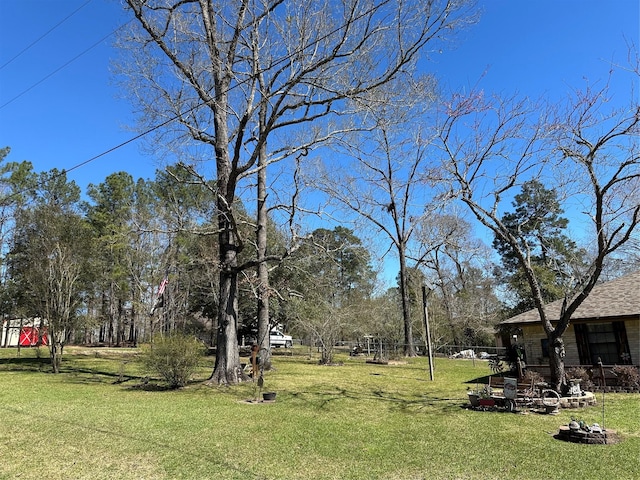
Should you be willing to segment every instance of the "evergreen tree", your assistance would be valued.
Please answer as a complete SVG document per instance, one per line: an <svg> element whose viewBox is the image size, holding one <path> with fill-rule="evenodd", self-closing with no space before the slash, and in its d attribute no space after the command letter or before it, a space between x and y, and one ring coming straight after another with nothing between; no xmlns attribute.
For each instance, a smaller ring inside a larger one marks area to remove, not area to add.
<svg viewBox="0 0 640 480"><path fill-rule="evenodd" d="M585 254L565 232L569 223L568 219L562 216L564 212L558 200L556 191L545 188L540 181L533 179L523 184L521 192L515 196L512 205L515 211L504 214L501 220L506 229L518 240L520 249L527 254L527 260L539 279L543 300L547 303L562 298L572 285L576 269L583 265ZM510 315L521 313L535 307L524 271L512 246L500 236L494 235L493 246L501 256L502 267L495 270L497 277L507 285L514 298L513 307L509 310Z"/></svg>
<svg viewBox="0 0 640 480"><path fill-rule="evenodd" d="M131 273L129 268L131 255L130 237L134 190L134 180L127 172L118 172L108 176L103 183L97 185L89 184L88 193L94 204L85 206L87 218L95 233L97 243L96 270L100 273L97 283L100 307L100 317L105 321L101 326L100 341L120 346L125 339L125 320L128 314L125 307L131 303Z"/></svg>

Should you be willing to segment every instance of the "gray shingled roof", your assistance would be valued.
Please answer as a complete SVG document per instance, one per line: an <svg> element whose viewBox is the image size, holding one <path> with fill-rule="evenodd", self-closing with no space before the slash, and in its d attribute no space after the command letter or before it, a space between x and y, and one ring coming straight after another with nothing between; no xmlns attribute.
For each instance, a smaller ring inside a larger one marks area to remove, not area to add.
<svg viewBox="0 0 640 480"><path fill-rule="evenodd" d="M640 270L614 280L596 285L587 297L572 316L572 320L589 320L616 317L640 316ZM503 324L516 324L538 322L540 318L537 310L533 309L501 322ZM554 321L559 319L563 301L559 300L545 306L545 311L549 319Z"/></svg>

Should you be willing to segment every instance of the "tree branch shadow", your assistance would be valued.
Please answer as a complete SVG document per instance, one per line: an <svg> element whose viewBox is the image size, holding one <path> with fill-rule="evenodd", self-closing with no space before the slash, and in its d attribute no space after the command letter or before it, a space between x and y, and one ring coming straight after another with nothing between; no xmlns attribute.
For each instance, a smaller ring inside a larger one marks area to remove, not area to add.
<svg viewBox="0 0 640 480"><path fill-rule="evenodd" d="M323 390L319 389L287 392L282 392L283 397L300 402L310 408L321 410L329 408L332 404L342 400L365 401L376 401L386 403L390 411L400 411L407 414L419 414L429 409L436 409L443 412L460 410L461 399L435 396L419 395L402 395L397 393L387 392L381 389L373 389L369 391L360 391L334 387L332 390Z"/></svg>

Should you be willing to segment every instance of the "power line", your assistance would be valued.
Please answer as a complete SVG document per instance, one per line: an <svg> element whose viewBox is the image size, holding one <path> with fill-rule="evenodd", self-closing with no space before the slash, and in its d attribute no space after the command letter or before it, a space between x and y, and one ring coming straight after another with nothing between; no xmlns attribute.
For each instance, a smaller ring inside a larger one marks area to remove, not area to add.
<svg viewBox="0 0 640 480"><path fill-rule="evenodd" d="M92 162L149 134L196 110L206 104L203 100L194 106L183 112L179 113L159 124L151 127L139 134L127 140L67 169L63 169L57 176L65 175L68 172L78 169ZM270 68L277 66L291 59L303 52L308 48L328 38L338 32L346 26L346 24L338 26L307 44L300 47L273 63ZM61 69L108 37L124 26L132 22L133 18L106 36L91 47L83 52L51 74L49 76ZM379 7L374 6L357 16L354 20L359 20L374 12ZM250 79L248 78L233 85L229 86L226 93L248 82ZM26 190L7 195L7 199L23 194ZM0 109L15 99L1 106ZM26 91L19 95L26 93Z"/></svg>
<svg viewBox="0 0 640 480"><path fill-rule="evenodd" d="M51 177L52 180L82 167L116 150L136 141L154 131L176 120L181 115L177 115L161 123L152 127L137 135L90 158L67 169L62 169L58 174ZM27 188L6 196L3 201L17 197L25 193L31 189ZM184 113L188 113L198 108L204 104L201 103ZM36 188L40 186L36 184Z"/></svg>
<svg viewBox="0 0 640 480"><path fill-rule="evenodd" d="M108 149L97 155L71 167L71 168L63 170L64 174L82 167L102 157L139 139L158 129L163 127L179 118L180 114L170 118L159 124L154 126L135 136L115 146ZM201 103L184 113L189 113L203 105L203 103Z"/></svg>
<svg viewBox="0 0 640 480"><path fill-rule="evenodd" d="M49 34L69 19L75 14L92 1L93 0L87 0L87 1L59 22L56 24L43 34L15 55L1 66L0 65L0 70L4 69L7 66L39 42Z"/></svg>
<svg viewBox="0 0 640 480"><path fill-rule="evenodd" d="M30 91L34 88L42 83L60 71L91 50L96 47L105 40L132 21L131 19L130 21L118 27L114 30L100 39L89 47L47 75L0 106L0 110L7 106Z"/></svg>

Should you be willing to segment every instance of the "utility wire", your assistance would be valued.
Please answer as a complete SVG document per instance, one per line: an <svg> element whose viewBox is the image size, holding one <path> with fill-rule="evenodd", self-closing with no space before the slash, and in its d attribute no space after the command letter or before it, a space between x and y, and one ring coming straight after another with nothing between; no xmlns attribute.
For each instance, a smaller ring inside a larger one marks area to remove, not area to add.
<svg viewBox="0 0 640 480"><path fill-rule="evenodd" d="M139 134L124 141L90 158L67 169L63 169L57 174L49 178L54 179L67 174L67 173L80 168L116 150L125 146L174 121L180 116L178 115L167 119L167 120L144 131ZM19 196L31 190L31 188L27 188L20 191L15 192L1 199L3 202ZM202 103L190 109L186 114L203 105ZM42 185L36 185L36 188L40 187Z"/></svg>
<svg viewBox="0 0 640 480"><path fill-rule="evenodd" d="M89 47L41 79L29 87L0 106L0 109L2 109L10 104L30 91L34 88L42 83L54 75L91 50L96 47L105 40L112 35L129 23L133 20L130 21L120 26L114 30L97 41Z"/></svg>
<svg viewBox="0 0 640 480"><path fill-rule="evenodd" d="M171 123L180 117L180 115L176 115L159 124L154 126L135 136L130 138L119 144L106 150L99 154L82 162L62 171L61 175L80 168L116 150L125 146L170 123ZM202 103L190 109L186 114L203 105Z"/></svg>
<svg viewBox="0 0 640 480"><path fill-rule="evenodd" d="M67 175L66 173L80 168L155 131L196 110L206 104L203 100L194 106L183 112L177 114L161 123L149 128L141 133L125 141L98 154L67 169L63 169L57 176ZM288 61L303 52L308 48L313 46L326 39L338 32L346 26L346 23L337 27L307 44L301 46L289 54L274 62L269 68L272 68ZM378 7L374 5L371 8L357 16L353 21L359 20L374 12ZM226 93L247 83L250 79L248 78L233 85L229 86ZM96 43L96 45L118 30L134 20L132 18L130 21L122 25L105 37ZM26 193L27 189L8 195L5 200ZM94 45L78 56L81 55L95 46ZM0 109L6 105L0 106Z"/></svg>
<svg viewBox="0 0 640 480"><path fill-rule="evenodd" d="M75 14L92 1L93 0L87 0L87 1L47 31L23 49L2 65L0 66L0 70L4 69L7 66L23 54L57 28L69 19Z"/></svg>

